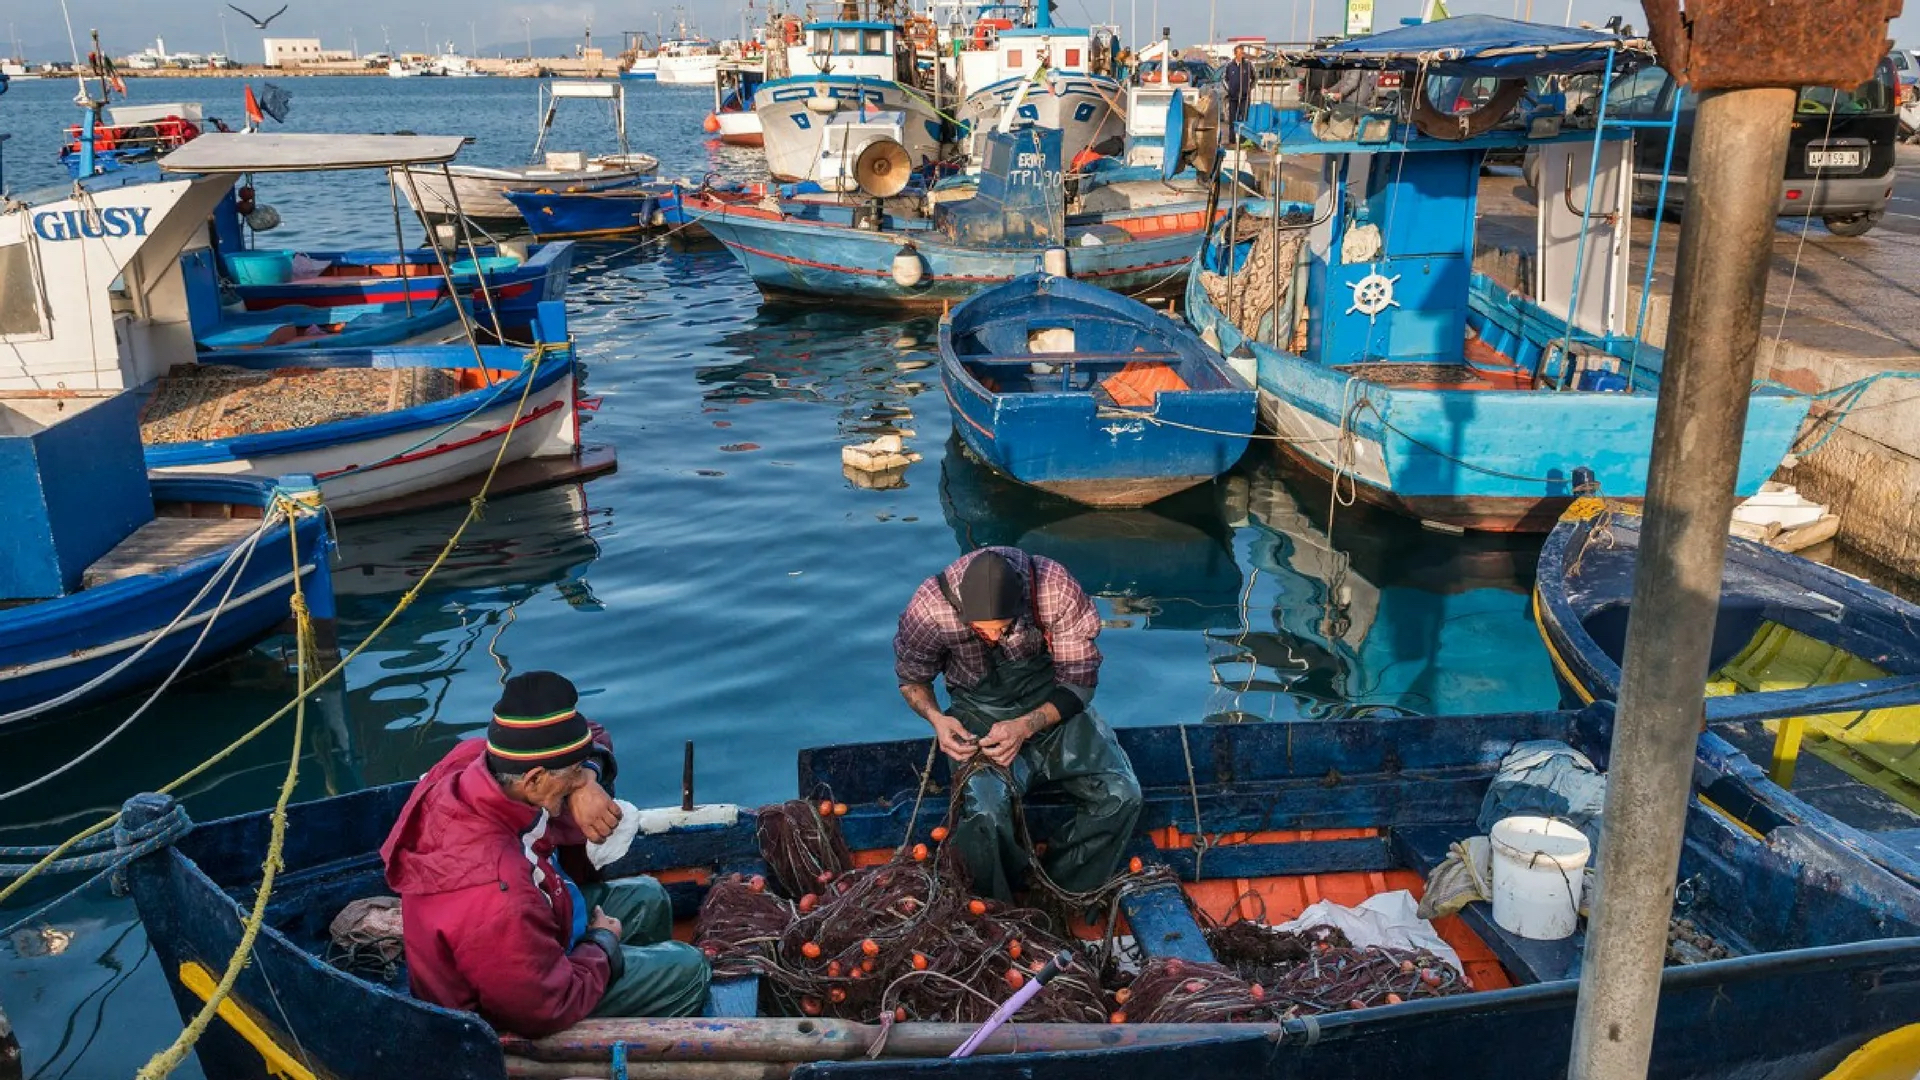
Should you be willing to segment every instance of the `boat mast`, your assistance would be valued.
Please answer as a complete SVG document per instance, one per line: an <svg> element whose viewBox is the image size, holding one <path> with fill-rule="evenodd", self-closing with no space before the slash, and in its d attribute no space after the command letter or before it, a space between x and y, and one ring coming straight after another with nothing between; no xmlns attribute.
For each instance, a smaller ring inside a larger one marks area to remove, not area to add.
<svg viewBox="0 0 1920 1080"><path fill-rule="evenodd" d="M1853 86L1870 78L1885 52L1889 20L1900 0L1871 0L1830 7L1832 21L1813 28L1767 0L1691 0L1682 19L1681 0L1644 0L1658 54L1680 82L1699 95L1689 168L1688 226L1682 233L1646 490L1645 509L1608 771L1599 883L1586 940L1569 1069L1570 1080L1626 1080L1647 1075L1703 706L1704 684L1720 595L1729 520L1760 335L1779 190L1798 85Z"/></svg>

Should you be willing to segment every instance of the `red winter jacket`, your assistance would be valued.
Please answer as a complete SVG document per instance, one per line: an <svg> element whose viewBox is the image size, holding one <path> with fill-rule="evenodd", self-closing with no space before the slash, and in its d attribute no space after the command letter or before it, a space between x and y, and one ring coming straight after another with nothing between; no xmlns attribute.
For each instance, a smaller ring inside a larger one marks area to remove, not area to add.
<svg viewBox="0 0 1920 1080"><path fill-rule="evenodd" d="M463 740L417 784L382 849L388 885L401 896L405 950L413 996L442 1006L476 1012L497 1029L535 1037L557 1032L585 1018L602 999L609 980L609 961L599 947L584 943L568 952L575 907L557 872L556 848L587 841L576 824L507 797L489 771L483 739ZM612 764L604 731L593 728L602 762Z"/></svg>

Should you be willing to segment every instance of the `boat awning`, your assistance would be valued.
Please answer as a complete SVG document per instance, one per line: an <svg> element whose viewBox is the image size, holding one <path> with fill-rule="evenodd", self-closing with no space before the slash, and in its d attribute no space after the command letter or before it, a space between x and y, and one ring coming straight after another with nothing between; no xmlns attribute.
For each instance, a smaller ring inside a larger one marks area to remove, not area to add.
<svg viewBox="0 0 1920 1080"><path fill-rule="evenodd" d="M348 170L448 162L457 155L465 140L460 136L205 133L159 160L160 169L172 173L221 174Z"/></svg>
<svg viewBox="0 0 1920 1080"><path fill-rule="evenodd" d="M1633 64L1652 60L1652 45L1644 39L1570 27L1557 27L1479 14L1468 14L1400 28L1320 48L1298 59L1306 67L1389 69L1468 77L1521 78L1538 75L1598 72L1607 69L1610 57L1628 57Z"/></svg>
<svg viewBox="0 0 1920 1080"><path fill-rule="evenodd" d="M609 82L572 80L573 81L553 81L548 88L552 97L559 98L612 99L621 95L623 89L619 83Z"/></svg>

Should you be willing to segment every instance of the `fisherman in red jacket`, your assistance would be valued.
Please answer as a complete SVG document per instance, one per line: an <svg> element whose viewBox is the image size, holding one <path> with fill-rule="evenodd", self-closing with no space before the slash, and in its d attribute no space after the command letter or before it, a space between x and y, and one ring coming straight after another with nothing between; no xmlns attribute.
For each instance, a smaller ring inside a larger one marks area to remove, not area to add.
<svg viewBox="0 0 1920 1080"><path fill-rule="evenodd" d="M463 740L418 783L382 849L388 885L401 896L405 951L413 996L442 1006L476 1012L496 1028L531 1037L558 1032L589 1016L681 1016L698 1014L705 1000L710 968L700 951L672 939L672 908L662 885L647 876L598 883L580 845L605 839L618 824L622 812L607 791L617 771L607 734L578 712L575 686L559 674L541 671L516 676L506 682L485 740ZM561 869L562 852L574 873Z"/></svg>

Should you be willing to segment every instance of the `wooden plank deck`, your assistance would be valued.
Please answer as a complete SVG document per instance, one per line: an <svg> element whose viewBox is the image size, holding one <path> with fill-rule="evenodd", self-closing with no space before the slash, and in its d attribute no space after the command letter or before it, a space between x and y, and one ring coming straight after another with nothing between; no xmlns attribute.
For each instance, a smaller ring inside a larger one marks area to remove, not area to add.
<svg viewBox="0 0 1920 1080"><path fill-rule="evenodd" d="M218 553L246 537L259 527L259 520L161 517L146 523L84 571L82 589L96 587L129 577L164 572L197 558Z"/></svg>

